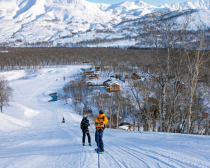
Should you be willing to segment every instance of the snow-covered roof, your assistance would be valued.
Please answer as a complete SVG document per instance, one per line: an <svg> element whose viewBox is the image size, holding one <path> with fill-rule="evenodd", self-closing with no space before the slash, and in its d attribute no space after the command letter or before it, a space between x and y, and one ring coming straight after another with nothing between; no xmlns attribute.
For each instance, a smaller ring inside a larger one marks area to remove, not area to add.
<svg viewBox="0 0 210 168"><path fill-rule="evenodd" d="M119 83L115 81L110 81L105 83L109 86L110 86L114 84L120 85L119 84Z"/></svg>

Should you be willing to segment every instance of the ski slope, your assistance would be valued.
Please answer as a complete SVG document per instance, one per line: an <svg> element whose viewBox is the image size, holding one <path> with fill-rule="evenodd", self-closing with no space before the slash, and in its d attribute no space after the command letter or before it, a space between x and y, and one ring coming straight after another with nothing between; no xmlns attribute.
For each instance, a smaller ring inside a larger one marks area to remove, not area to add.
<svg viewBox="0 0 210 168"><path fill-rule="evenodd" d="M50 68L45 68L40 70L28 71L21 70L17 71L3 72L0 75L6 76L10 82L10 86L14 89L14 96L9 106L3 109L3 113L0 113L0 168L94 168L98 167L98 156L94 151L96 144L94 140L94 133L91 134L92 142L92 146L82 146L82 133L79 127L82 117L75 113L71 100L68 101L69 105L64 105L63 101L52 102L48 102L52 98L48 95L55 92L62 93L62 88L66 82L75 79L75 74L79 73L81 68L86 68L83 66L66 66L68 67ZM105 151L107 153L100 155L100 168L159 168L198 168L196 167L206 168L210 167L210 137L206 136L190 135L163 133L141 132L105 129L104 135ZM61 123L63 116L66 120L66 123ZM92 123L90 131L94 131L94 125ZM66 81L62 80L65 75Z"/></svg>

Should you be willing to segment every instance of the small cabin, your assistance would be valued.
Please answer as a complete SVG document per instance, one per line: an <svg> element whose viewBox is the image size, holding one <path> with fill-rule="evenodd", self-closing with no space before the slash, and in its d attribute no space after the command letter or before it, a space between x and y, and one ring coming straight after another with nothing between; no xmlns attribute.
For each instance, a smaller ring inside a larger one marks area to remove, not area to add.
<svg viewBox="0 0 210 168"><path fill-rule="evenodd" d="M106 83L111 81L113 80L109 79L103 82L103 86L108 86L108 83Z"/></svg>
<svg viewBox="0 0 210 168"><path fill-rule="evenodd" d="M96 74L92 74L90 77L90 79L98 79L99 77L100 76Z"/></svg>
<svg viewBox="0 0 210 168"><path fill-rule="evenodd" d="M141 79L141 78L138 74L134 73L132 75L132 79Z"/></svg>
<svg viewBox="0 0 210 168"><path fill-rule="evenodd" d="M109 81L111 82L106 82L107 86L106 84L107 91L111 92L116 91L120 91L120 85L116 82Z"/></svg>
<svg viewBox="0 0 210 168"><path fill-rule="evenodd" d="M100 71L100 67L95 67L96 72L97 71Z"/></svg>
<svg viewBox="0 0 210 168"><path fill-rule="evenodd" d="M116 74L115 77L117 79L121 78L122 76L120 74Z"/></svg>
<svg viewBox="0 0 210 168"><path fill-rule="evenodd" d="M92 114L92 109L89 107L85 106L83 109L83 115Z"/></svg>
<svg viewBox="0 0 210 168"><path fill-rule="evenodd" d="M94 74L94 71L86 71L86 75L90 75Z"/></svg>
<svg viewBox="0 0 210 168"><path fill-rule="evenodd" d="M137 87L138 85L139 84L135 83L134 82L133 87Z"/></svg>
<svg viewBox="0 0 210 168"><path fill-rule="evenodd" d="M204 113L202 114L203 118L208 118L208 113Z"/></svg>

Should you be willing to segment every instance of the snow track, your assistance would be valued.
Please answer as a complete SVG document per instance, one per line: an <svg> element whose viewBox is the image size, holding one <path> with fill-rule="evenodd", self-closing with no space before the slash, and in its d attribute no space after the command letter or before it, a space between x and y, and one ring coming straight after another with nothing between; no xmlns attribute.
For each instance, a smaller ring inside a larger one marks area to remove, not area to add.
<svg viewBox="0 0 210 168"><path fill-rule="evenodd" d="M4 109L4 113L0 114L0 167L7 168L71 168L94 168L98 167L98 154L94 151L96 144L94 139L95 135L91 132L92 146L82 146L82 132L80 128L81 117L74 112L70 99L68 105L64 105L63 101L51 102L47 102L50 100L49 93L58 92L62 92L62 88L67 81L74 79L73 75L80 72L80 68L85 68L82 66L70 66L63 68L50 68L39 71L24 79L18 80L18 78L9 83L14 90L14 97L9 107ZM132 168L136 167L145 168L189 168L196 167L206 168L210 167L210 146L209 148L210 137L202 136L160 133L153 133L143 132L141 135L139 132L105 129L104 136L105 154L100 155L100 168ZM63 117L65 117L66 123L61 123ZM62 78L65 74L66 82ZM90 133L94 128L93 124ZM17 70L17 76L19 75Z"/></svg>

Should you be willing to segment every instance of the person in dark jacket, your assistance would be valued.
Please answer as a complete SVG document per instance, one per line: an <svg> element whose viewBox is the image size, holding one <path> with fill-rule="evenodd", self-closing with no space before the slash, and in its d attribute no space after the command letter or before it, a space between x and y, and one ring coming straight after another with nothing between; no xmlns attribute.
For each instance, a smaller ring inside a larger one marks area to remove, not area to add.
<svg viewBox="0 0 210 168"><path fill-rule="evenodd" d="M86 134L87 134L89 146L93 146L91 144L91 139L89 131L88 126L90 126L89 121L90 120L88 120L86 115L83 115L83 118L80 125L81 128L83 133L82 142L83 142L83 146L85 146L85 138Z"/></svg>

